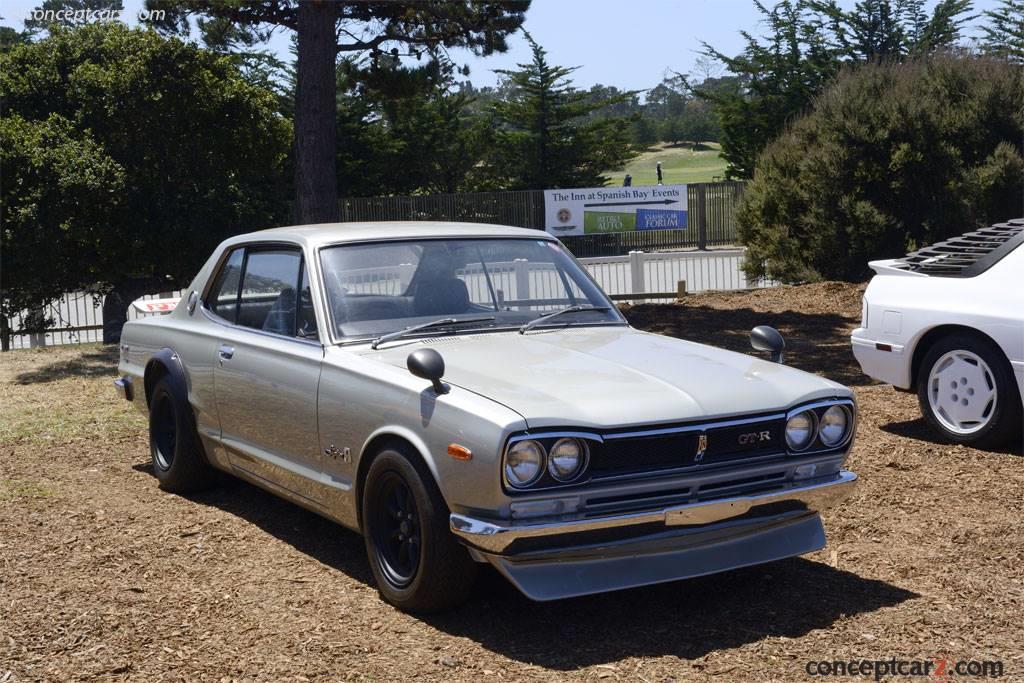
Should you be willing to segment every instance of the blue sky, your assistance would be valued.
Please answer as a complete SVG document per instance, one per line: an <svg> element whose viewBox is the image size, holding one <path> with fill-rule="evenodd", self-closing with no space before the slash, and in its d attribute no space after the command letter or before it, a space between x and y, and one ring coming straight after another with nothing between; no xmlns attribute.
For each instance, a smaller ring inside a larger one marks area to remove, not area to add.
<svg viewBox="0 0 1024 683"><path fill-rule="evenodd" d="M737 53L744 45L738 31L746 30L756 34L761 32L760 16L751 0L534 0L524 26L546 50L552 63L567 66L580 66L573 77L577 86L586 87L598 83L629 89L643 90L655 86L670 70L688 73L694 70L703 40L726 53ZM498 79L493 70L514 68L517 63L529 61L529 48L521 34L510 38L510 52L480 59L465 51L453 51L452 55L458 63L470 65L470 80L477 85L493 85ZM18 26L31 9L41 4L41 0L6 0L1 11L6 24ZM289 32L278 32L271 43L271 48L288 58ZM134 17L143 5L143 0L125 0L125 18ZM978 13L998 5L997 0L974 0L974 11ZM841 6L852 7L854 0L840 0ZM977 33L975 24L968 32L969 37Z"/></svg>

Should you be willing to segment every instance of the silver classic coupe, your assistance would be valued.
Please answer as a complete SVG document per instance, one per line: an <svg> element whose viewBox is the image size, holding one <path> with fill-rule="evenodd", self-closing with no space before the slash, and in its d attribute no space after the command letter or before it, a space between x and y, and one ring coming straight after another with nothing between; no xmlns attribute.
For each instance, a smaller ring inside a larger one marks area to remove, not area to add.
<svg viewBox="0 0 1024 683"><path fill-rule="evenodd" d="M153 467L162 489L186 493L212 484L215 469L233 474L361 533L381 596L402 609L421 611L448 608L469 595L479 563L489 563L531 599L548 600L680 579L801 555L826 544L819 512L851 492L857 477L843 467L854 433L856 408L849 388L781 364L783 340L772 328L755 327L750 340L776 362L632 329L589 275L555 239L539 231L472 224L415 222L302 226L239 235L219 245L171 314L129 322L123 330L117 388L148 416Z"/></svg>

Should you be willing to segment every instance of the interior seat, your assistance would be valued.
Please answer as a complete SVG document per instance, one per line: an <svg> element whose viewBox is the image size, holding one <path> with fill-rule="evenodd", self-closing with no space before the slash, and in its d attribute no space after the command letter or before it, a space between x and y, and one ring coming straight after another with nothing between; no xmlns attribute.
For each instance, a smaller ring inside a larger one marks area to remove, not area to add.
<svg viewBox="0 0 1024 683"><path fill-rule="evenodd" d="M413 302L414 312L421 316L458 314L468 312L470 305L470 297L465 283L460 279L452 277L421 282L417 287Z"/></svg>

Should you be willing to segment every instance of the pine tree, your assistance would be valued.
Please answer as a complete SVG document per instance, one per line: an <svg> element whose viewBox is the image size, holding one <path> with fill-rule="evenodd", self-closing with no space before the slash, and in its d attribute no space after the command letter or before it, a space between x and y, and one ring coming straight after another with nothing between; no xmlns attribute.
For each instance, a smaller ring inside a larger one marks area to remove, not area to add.
<svg viewBox="0 0 1024 683"><path fill-rule="evenodd" d="M505 189L532 189L598 186L608 181L602 171L621 167L638 152L631 141L631 119L624 117L588 117L590 113L617 103L628 93L606 100L595 100L590 93L574 88L568 76L576 69L552 65L548 62L545 50L526 34L534 58L527 64L519 64L519 70L503 70L498 72L507 78L512 88L511 98L493 103L491 111L491 154L487 164L491 185Z"/></svg>
<svg viewBox="0 0 1024 683"><path fill-rule="evenodd" d="M1018 63L1024 63L1024 0L1001 0L1000 7L984 12L989 24L982 26L983 36L981 41L984 50L990 54L1006 57Z"/></svg>

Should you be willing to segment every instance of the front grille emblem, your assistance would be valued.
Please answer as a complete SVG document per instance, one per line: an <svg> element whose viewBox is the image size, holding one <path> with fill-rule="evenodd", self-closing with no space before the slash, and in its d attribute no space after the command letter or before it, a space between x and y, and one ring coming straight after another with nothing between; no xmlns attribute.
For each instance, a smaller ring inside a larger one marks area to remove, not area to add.
<svg viewBox="0 0 1024 683"><path fill-rule="evenodd" d="M698 436L698 443L697 450L694 461L698 463L702 461L706 450L708 445L707 435L703 433Z"/></svg>

